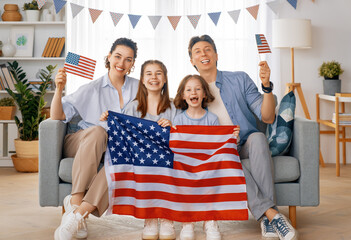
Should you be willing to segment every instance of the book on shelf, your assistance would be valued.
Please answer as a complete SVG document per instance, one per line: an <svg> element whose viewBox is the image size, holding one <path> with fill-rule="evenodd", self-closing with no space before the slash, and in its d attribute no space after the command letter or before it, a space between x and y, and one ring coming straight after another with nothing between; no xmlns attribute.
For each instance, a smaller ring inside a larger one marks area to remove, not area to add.
<svg viewBox="0 0 351 240"><path fill-rule="evenodd" d="M349 113L339 113L339 122L351 122L351 114ZM336 120L336 115L337 114L333 113L333 117L332 120L334 124Z"/></svg>
<svg viewBox="0 0 351 240"><path fill-rule="evenodd" d="M1 77L3 82L7 82L5 84L5 88L8 88L12 90L15 90L15 86L14 85L15 83L11 73L6 65L7 64L1 64L0 67L0 77Z"/></svg>
<svg viewBox="0 0 351 240"><path fill-rule="evenodd" d="M48 38L48 40L43 51L42 56L42 57L46 57L47 52L50 44L51 38Z"/></svg>
<svg viewBox="0 0 351 240"><path fill-rule="evenodd" d="M1 76L0 77L0 90L5 90L5 88L3 84Z"/></svg>
<svg viewBox="0 0 351 240"><path fill-rule="evenodd" d="M42 54L42 57L60 57L61 54L64 46L65 44L65 37L57 38L59 37L51 37L53 38L48 38L48 40Z"/></svg>

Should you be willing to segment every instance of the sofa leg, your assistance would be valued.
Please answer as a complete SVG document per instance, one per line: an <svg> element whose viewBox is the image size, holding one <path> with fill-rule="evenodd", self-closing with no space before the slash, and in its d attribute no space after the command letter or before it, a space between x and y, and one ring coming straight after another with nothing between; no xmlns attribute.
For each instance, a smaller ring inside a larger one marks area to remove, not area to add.
<svg viewBox="0 0 351 240"><path fill-rule="evenodd" d="M289 218L293 227L296 229L296 206L289 206Z"/></svg>

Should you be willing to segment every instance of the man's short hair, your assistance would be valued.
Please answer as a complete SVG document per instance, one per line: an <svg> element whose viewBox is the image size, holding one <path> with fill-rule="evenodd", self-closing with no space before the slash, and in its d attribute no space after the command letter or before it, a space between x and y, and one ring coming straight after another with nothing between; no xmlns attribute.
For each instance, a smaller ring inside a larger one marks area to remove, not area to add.
<svg viewBox="0 0 351 240"><path fill-rule="evenodd" d="M190 58L192 58L192 49L195 44L201 41L204 41L210 43L213 48L216 54L217 52L216 46L212 38L208 35L203 35L201 36L195 36L190 39L188 47L188 53Z"/></svg>

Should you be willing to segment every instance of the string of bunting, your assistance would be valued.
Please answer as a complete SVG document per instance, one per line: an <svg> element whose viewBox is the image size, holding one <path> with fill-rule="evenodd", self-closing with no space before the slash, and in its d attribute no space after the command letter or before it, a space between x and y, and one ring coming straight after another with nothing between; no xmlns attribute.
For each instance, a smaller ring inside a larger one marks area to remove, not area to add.
<svg viewBox="0 0 351 240"><path fill-rule="evenodd" d="M282 0L274 0L269 2L266 2L267 6L276 14L278 13ZM103 10L88 8L91 18L92 22L95 23L102 12L106 12ZM74 3L70 3L72 15L74 19L85 7ZM258 4L246 8L247 11L256 21L259 10L260 5ZM136 27L140 19L144 15L127 14L133 29ZM184 16L167 16L170 23L175 31L180 20ZM115 27L121 19L125 14L123 13L109 12L114 25ZM201 17L201 15L186 15L188 19L192 25L195 30ZM53 0L55 8L56 14L61 11L67 2L66 0ZM160 20L164 16L158 15L156 16L148 16L150 23L155 30ZM241 10L242 9L236 9L227 12L236 24L237 24ZM215 25L217 26L220 16L223 12L212 12L207 14ZM287 2L295 9L297 8L297 0L284 0ZM47 0L37 0L39 8L43 7ZM314 0L311 1L314 2Z"/></svg>

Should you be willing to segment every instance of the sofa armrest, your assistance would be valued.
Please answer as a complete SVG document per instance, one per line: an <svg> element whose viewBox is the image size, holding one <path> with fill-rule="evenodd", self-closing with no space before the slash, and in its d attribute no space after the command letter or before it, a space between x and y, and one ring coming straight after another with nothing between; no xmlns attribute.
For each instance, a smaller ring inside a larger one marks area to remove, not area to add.
<svg viewBox="0 0 351 240"><path fill-rule="evenodd" d="M300 168L300 176L299 180L300 186L301 206L315 206L319 205L319 124L315 121L309 120L304 118L296 117L294 121L294 126L292 143L290 151L290 154L299 160Z"/></svg>
<svg viewBox="0 0 351 240"><path fill-rule="evenodd" d="M66 132L66 124L59 120L54 120L48 119L40 123L39 130L39 198L40 206L59 206L59 184L60 180L58 175L59 169L60 160L62 159L62 152L64 139Z"/></svg>

